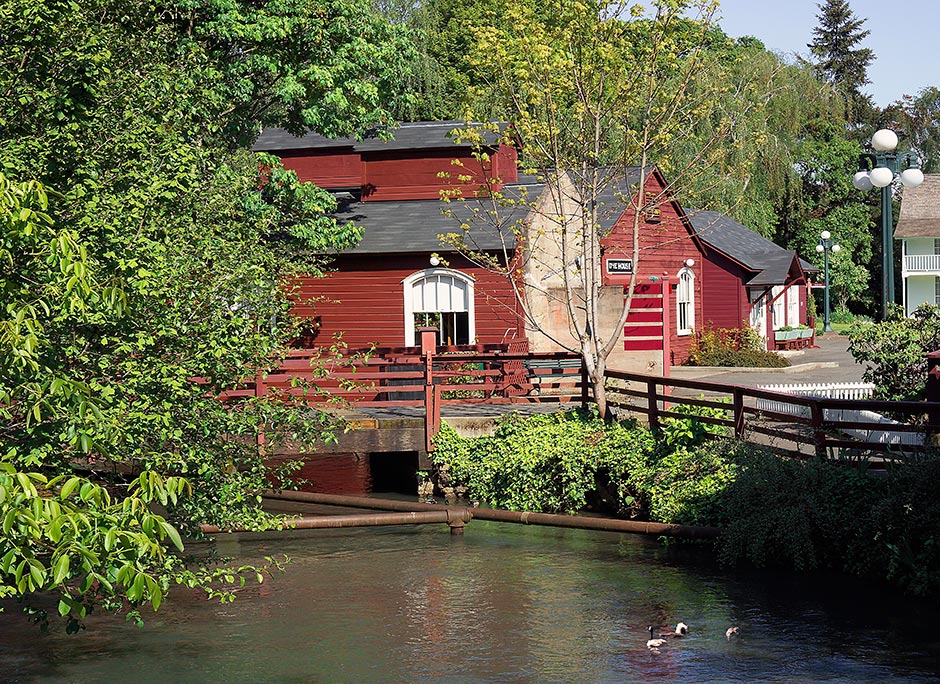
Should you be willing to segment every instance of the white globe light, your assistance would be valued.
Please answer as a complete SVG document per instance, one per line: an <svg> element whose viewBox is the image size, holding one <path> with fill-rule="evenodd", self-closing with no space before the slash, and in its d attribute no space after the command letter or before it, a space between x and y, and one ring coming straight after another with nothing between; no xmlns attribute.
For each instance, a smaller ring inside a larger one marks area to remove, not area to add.
<svg viewBox="0 0 940 684"><path fill-rule="evenodd" d="M870 172L869 175L870 180L873 186L879 188L884 188L892 183L894 176L893 172L888 167L877 167Z"/></svg>
<svg viewBox="0 0 940 684"><path fill-rule="evenodd" d="M924 174L919 168L909 168L901 173L901 180L904 186L913 188L919 186L924 180Z"/></svg>
<svg viewBox="0 0 940 684"><path fill-rule="evenodd" d="M871 190L873 186L870 179L867 171L857 171L853 177L853 184L856 189L863 191Z"/></svg>
<svg viewBox="0 0 940 684"><path fill-rule="evenodd" d="M820 235L823 240L827 240L831 237L831 233L827 230L823 230Z"/></svg>
<svg viewBox="0 0 940 684"><path fill-rule="evenodd" d="M841 249L840 245L836 244L831 248L834 253L837 253L841 251Z"/></svg>
<svg viewBox="0 0 940 684"><path fill-rule="evenodd" d="M821 244L817 244L816 246L816 250L818 253L822 253L824 250L824 246Z"/></svg>
<svg viewBox="0 0 940 684"><path fill-rule="evenodd" d="M898 138L895 132L888 129L880 129L872 136L871 143L872 147L878 151L889 151L895 149L898 143Z"/></svg>

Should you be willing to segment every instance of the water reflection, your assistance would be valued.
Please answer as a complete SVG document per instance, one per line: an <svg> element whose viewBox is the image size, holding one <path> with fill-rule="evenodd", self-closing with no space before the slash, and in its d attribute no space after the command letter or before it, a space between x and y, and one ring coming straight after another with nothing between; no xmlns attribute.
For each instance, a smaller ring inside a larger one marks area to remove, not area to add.
<svg viewBox="0 0 940 684"><path fill-rule="evenodd" d="M840 580L808 580L767 573L727 574L694 556L680 558L652 540L616 534L520 527L473 521L462 538L451 538L444 526L300 532L289 541L240 541L227 537L224 551L248 560L285 552L293 559L287 573L260 587L250 587L234 604L220 605L180 590L142 629L108 620L91 619L88 631L77 637L54 634L41 636L10 608L0 619L0 682L195 682L460 682L622 682L643 681L736 682L934 682L937 669L938 639L921 629L935 607L904 601ZM690 634L652 655L645 648L647 625L672 626L680 619L690 625ZM741 638L728 643L723 633L731 623L741 626Z"/></svg>

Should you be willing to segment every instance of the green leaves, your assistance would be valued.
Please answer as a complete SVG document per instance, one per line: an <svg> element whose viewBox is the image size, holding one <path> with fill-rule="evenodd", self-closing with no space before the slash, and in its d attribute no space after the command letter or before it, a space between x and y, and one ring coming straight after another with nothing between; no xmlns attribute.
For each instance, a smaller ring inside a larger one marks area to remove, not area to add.
<svg viewBox="0 0 940 684"><path fill-rule="evenodd" d="M586 494L594 489L597 476L603 472L620 471L624 468L617 464L620 451L641 459L652 451L653 443L649 432L631 423L606 423L595 415L573 412L524 417L512 415L501 421L492 437L470 439L461 437L445 424L436 439L432 456L443 486L466 487L469 496L495 506L509 509L551 512L574 512L586 506Z"/></svg>
<svg viewBox="0 0 940 684"><path fill-rule="evenodd" d="M147 600L156 610L163 599L164 591L157 578L165 571L168 558L163 542L168 539L178 551L184 548L179 532L162 517L151 512L144 502L131 495L116 504L103 487L78 476L61 476L47 482L41 474L13 471L7 461L4 466L0 471L0 489L5 493L0 505L4 533L0 545L0 585L11 585L20 595L41 591L59 591L62 595L58 608L60 615L84 616L86 595L91 592L125 599L134 605ZM149 491L171 489L178 494L186 489L186 483L179 478L156 481ZM47 490L39 491L36 484L44 484L50 489L60 486L57 498Z"/></svg>
<svg viewBox="0 0 940 684"><path fill-rule="evenodd" d="M156 3L11 0L0 5L0 137L0 453L0 559L6 559L1 592L28 599L32 591L60 591L59 611L73 619L101 600L161 605L170 576L184 571L172 554L183 549L182 531L197 533L199 522L259 527L273 522L260 508L258 494L270 483L256 440L261 426L282 425L287 435L309 444L329 434L335 421L264 397L223 404L218 397L271 366L298 332L291 281L297 273L321 273L325 254L357 243L361 231L328 218L335 205L329 194L300 180L274 160L247 152L261 125L282 124L299 133L310 125L327 134L352 134L388 125L391 88L407 70L408 45L401 31L380 20L366 0L174 0Z"/></svg>
<svg viewBox="0 0 940 684"><path fill-rule="evenodd" d="M899 308L891 314L890 319L877 324L861 322L853 324L849 330L849 350L857 362L865 365L863 381L875 383L877 398L892 400L922 401L926 398L927 364L926 353L940 348L940 307L924 304L909 317L903 316Z"/></svg>

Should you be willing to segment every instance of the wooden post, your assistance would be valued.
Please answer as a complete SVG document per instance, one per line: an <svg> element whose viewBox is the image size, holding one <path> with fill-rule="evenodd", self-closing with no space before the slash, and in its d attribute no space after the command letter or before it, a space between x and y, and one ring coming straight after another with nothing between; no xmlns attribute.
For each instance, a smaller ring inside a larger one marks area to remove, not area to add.
<svg viewBox="0 0 940 684"><path fill-rule="evenodd" d="M813 440L816 458L823 460L826 458L826 435L823 426L823 409L819 401L814 400L810 406L811 410L813 434Z"/></svg>
<svg viewBox="0 0 940 684"><path fill-rule="evenodd" d="M265 379L265 375L263 371L258 371L255 382L255 395L257 399L268 394L268 390ZM263 423L258 426L256 442L259 453L263 453L266 442L265 427Z"/></svg>
<svg viewBox="0 0 940 684"><path fill-rule="evenodd" d="M436 434L440 419L439 413L440 409L435 392L433 376L433 362L436 349L437 329L433 327L423 327L418 330L421 342L421 351L424 359L425 373L425 420L426 448L427 452L433 451L432 439Z"/></svg>
<svg viewBox="0 0 940 684"><path fill-rule="evenodd" d="M663 371L662 373L664 377L670 377L671 361L671 305L670 301L671 285L666 276L663 276L661 280L662 286L661 294L662 312L662 319ZM667 393L669 388L664 388Z"/></svg>
<svg viewBox="0 0 940 684"><path fill-rule="evenodd" d="M580 372L581 378L581 410L586 412L589 399L589 380L586 365L582 356Z"/></svg>
<svg viewBox="0 0 940 684"><path fill-rule="evenodd" d="M659 413L657 396L657 382L655 378L651 377L647 381L648 413L648 420L650 429L654 430L659 428Z"/></svg>
<svg viewBox="0 0 940 684"><path fill-rule="evenodd" d="M739 440L743 439L745 430L744 398L742 389L736 385L733 389L733 406L734 432L735 438Z"/></svg>
<svg viewBox="0 0 940 684"><path fill-rule="evenodd" d="M926 431L928 435L928 440L933 444L937 438L936 435L940 434L940 350L926 354L928 365L926 387L926 400L931 403L927 413L928 422Z"/></svg>

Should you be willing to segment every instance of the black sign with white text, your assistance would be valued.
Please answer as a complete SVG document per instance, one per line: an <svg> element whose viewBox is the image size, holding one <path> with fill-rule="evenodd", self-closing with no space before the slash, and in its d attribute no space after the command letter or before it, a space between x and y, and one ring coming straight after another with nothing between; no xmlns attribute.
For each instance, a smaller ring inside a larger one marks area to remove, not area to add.
<svg viewBox="0 0 940 684"><path fill-rule="evenodd" d="M633 270L633 263L632 259L608 259L606 263L606 269L608 274L632 274Z"/></svg>

